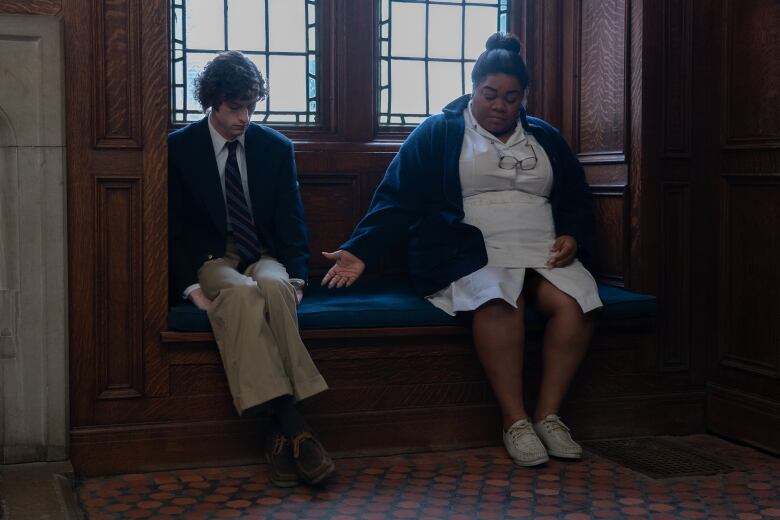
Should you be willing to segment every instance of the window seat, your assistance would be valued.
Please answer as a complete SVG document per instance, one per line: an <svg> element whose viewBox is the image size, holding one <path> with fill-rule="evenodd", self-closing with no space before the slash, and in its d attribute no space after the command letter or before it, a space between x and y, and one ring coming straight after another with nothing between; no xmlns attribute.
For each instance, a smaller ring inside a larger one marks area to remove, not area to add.
<svg viewBox="0 0 780 520"><path fill-rule="evenodd" d="M461 318L449 316L415 294L408 279L399 275L362 280L351 287L340 289L327 289L316 283L307 288L304 298L298 309L299 326L302 331L341 329L392 328L451 326L463 326L465 321ZM656 313L656 297L637 293L599 282L598 287L604 307L599 318L600 322L653 319ZM169 331L203 333L212 331L206 313L189 302L183 302L169 309ZM532 307L526 310L526 320L529 325L543 322L541 317Z"/></svg>

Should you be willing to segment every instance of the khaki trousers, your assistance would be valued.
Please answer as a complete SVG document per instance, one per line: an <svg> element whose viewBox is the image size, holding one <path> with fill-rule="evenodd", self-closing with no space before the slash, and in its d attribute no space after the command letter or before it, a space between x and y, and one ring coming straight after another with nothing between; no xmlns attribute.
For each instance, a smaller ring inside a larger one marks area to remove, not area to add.
<svg viewBox="0 0 780 520"><path fill-rule="evenodd" d="M315 366L299 335L296 310L297 300L286 269L274 258L266 256L246 268L243 274L237 270L239 259L234 244L229 239L225 257L205 262L198 272L198 279L205 296L212 300L207 312L219 349L235 406L238 413L282 395L292 395L297 402L327 389L327 385Z"/></svg>

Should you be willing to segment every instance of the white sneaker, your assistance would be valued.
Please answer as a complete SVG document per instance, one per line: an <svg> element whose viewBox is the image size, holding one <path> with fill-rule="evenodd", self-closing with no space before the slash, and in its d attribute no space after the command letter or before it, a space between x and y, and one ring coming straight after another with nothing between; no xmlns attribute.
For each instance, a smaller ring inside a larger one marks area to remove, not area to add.
<svg viewBox="0 0 780 520"><path fill-rule="evenodd" d="M534 466L542 464L549 460L546 450L537 436L530 422L526 419L521 419L512 424L508 430L503 433L503 439L506 449L516 465L521 466Z"/></svg>
<svg viewBox="0 0 780 520"><path fill-rule="evenodd" d="M572 459L580 459L582 456L582 447L572 439L569 428L562 422L558 416L554 414L550 414L541 421L533 425L534 430L546 447L550 455L561 458Z"/></svg>

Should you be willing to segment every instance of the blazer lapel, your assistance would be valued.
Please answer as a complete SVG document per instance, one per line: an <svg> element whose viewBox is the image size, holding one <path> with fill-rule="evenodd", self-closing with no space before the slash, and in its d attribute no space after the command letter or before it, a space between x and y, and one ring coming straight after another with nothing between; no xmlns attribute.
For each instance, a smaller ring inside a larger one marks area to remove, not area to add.
<svg viewBox="0 0 780 520"><path fill-rule="evenodd" d="M261 129L254 124L251 123L245 134L245 154L249 189L252 206L252 211L256 227L262 227L259 221L261 213L261 208L268 206L267 196L271 187L271 180L266 178L268 171L268 158L263 156L264 146L264 141Z"/></svg>
<svg viewBox="0 0 780 520"><path fill-rule="evenodd" d="M227 228L225 203L213 146L207 120L205 117L197 125L190 157L192 161L191 173L197 191L202 199L216 227L221 233L226 234Z"/></svg>

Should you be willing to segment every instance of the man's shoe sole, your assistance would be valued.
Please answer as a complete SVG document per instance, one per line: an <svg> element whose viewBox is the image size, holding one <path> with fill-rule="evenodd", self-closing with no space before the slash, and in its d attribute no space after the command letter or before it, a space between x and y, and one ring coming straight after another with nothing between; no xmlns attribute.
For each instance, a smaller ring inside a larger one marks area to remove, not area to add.
<svg viewBox="0 0 780 520"><path fill-rule="evenodd" d="M321 483L335 471L335 465L332 461L330 464L326 466L317 474L310 477L305 475L301 474L301 476L305 482L311 485L315 485Z"/></svg>
<svg viewBox="0 0 780 520"><path fill-rule="evenodd" d="M281 488L286 488L295 487L301 484L301 481L297 479L293 480L287 480L277 479L269 475L269 481L274 485Z"/></svg>

